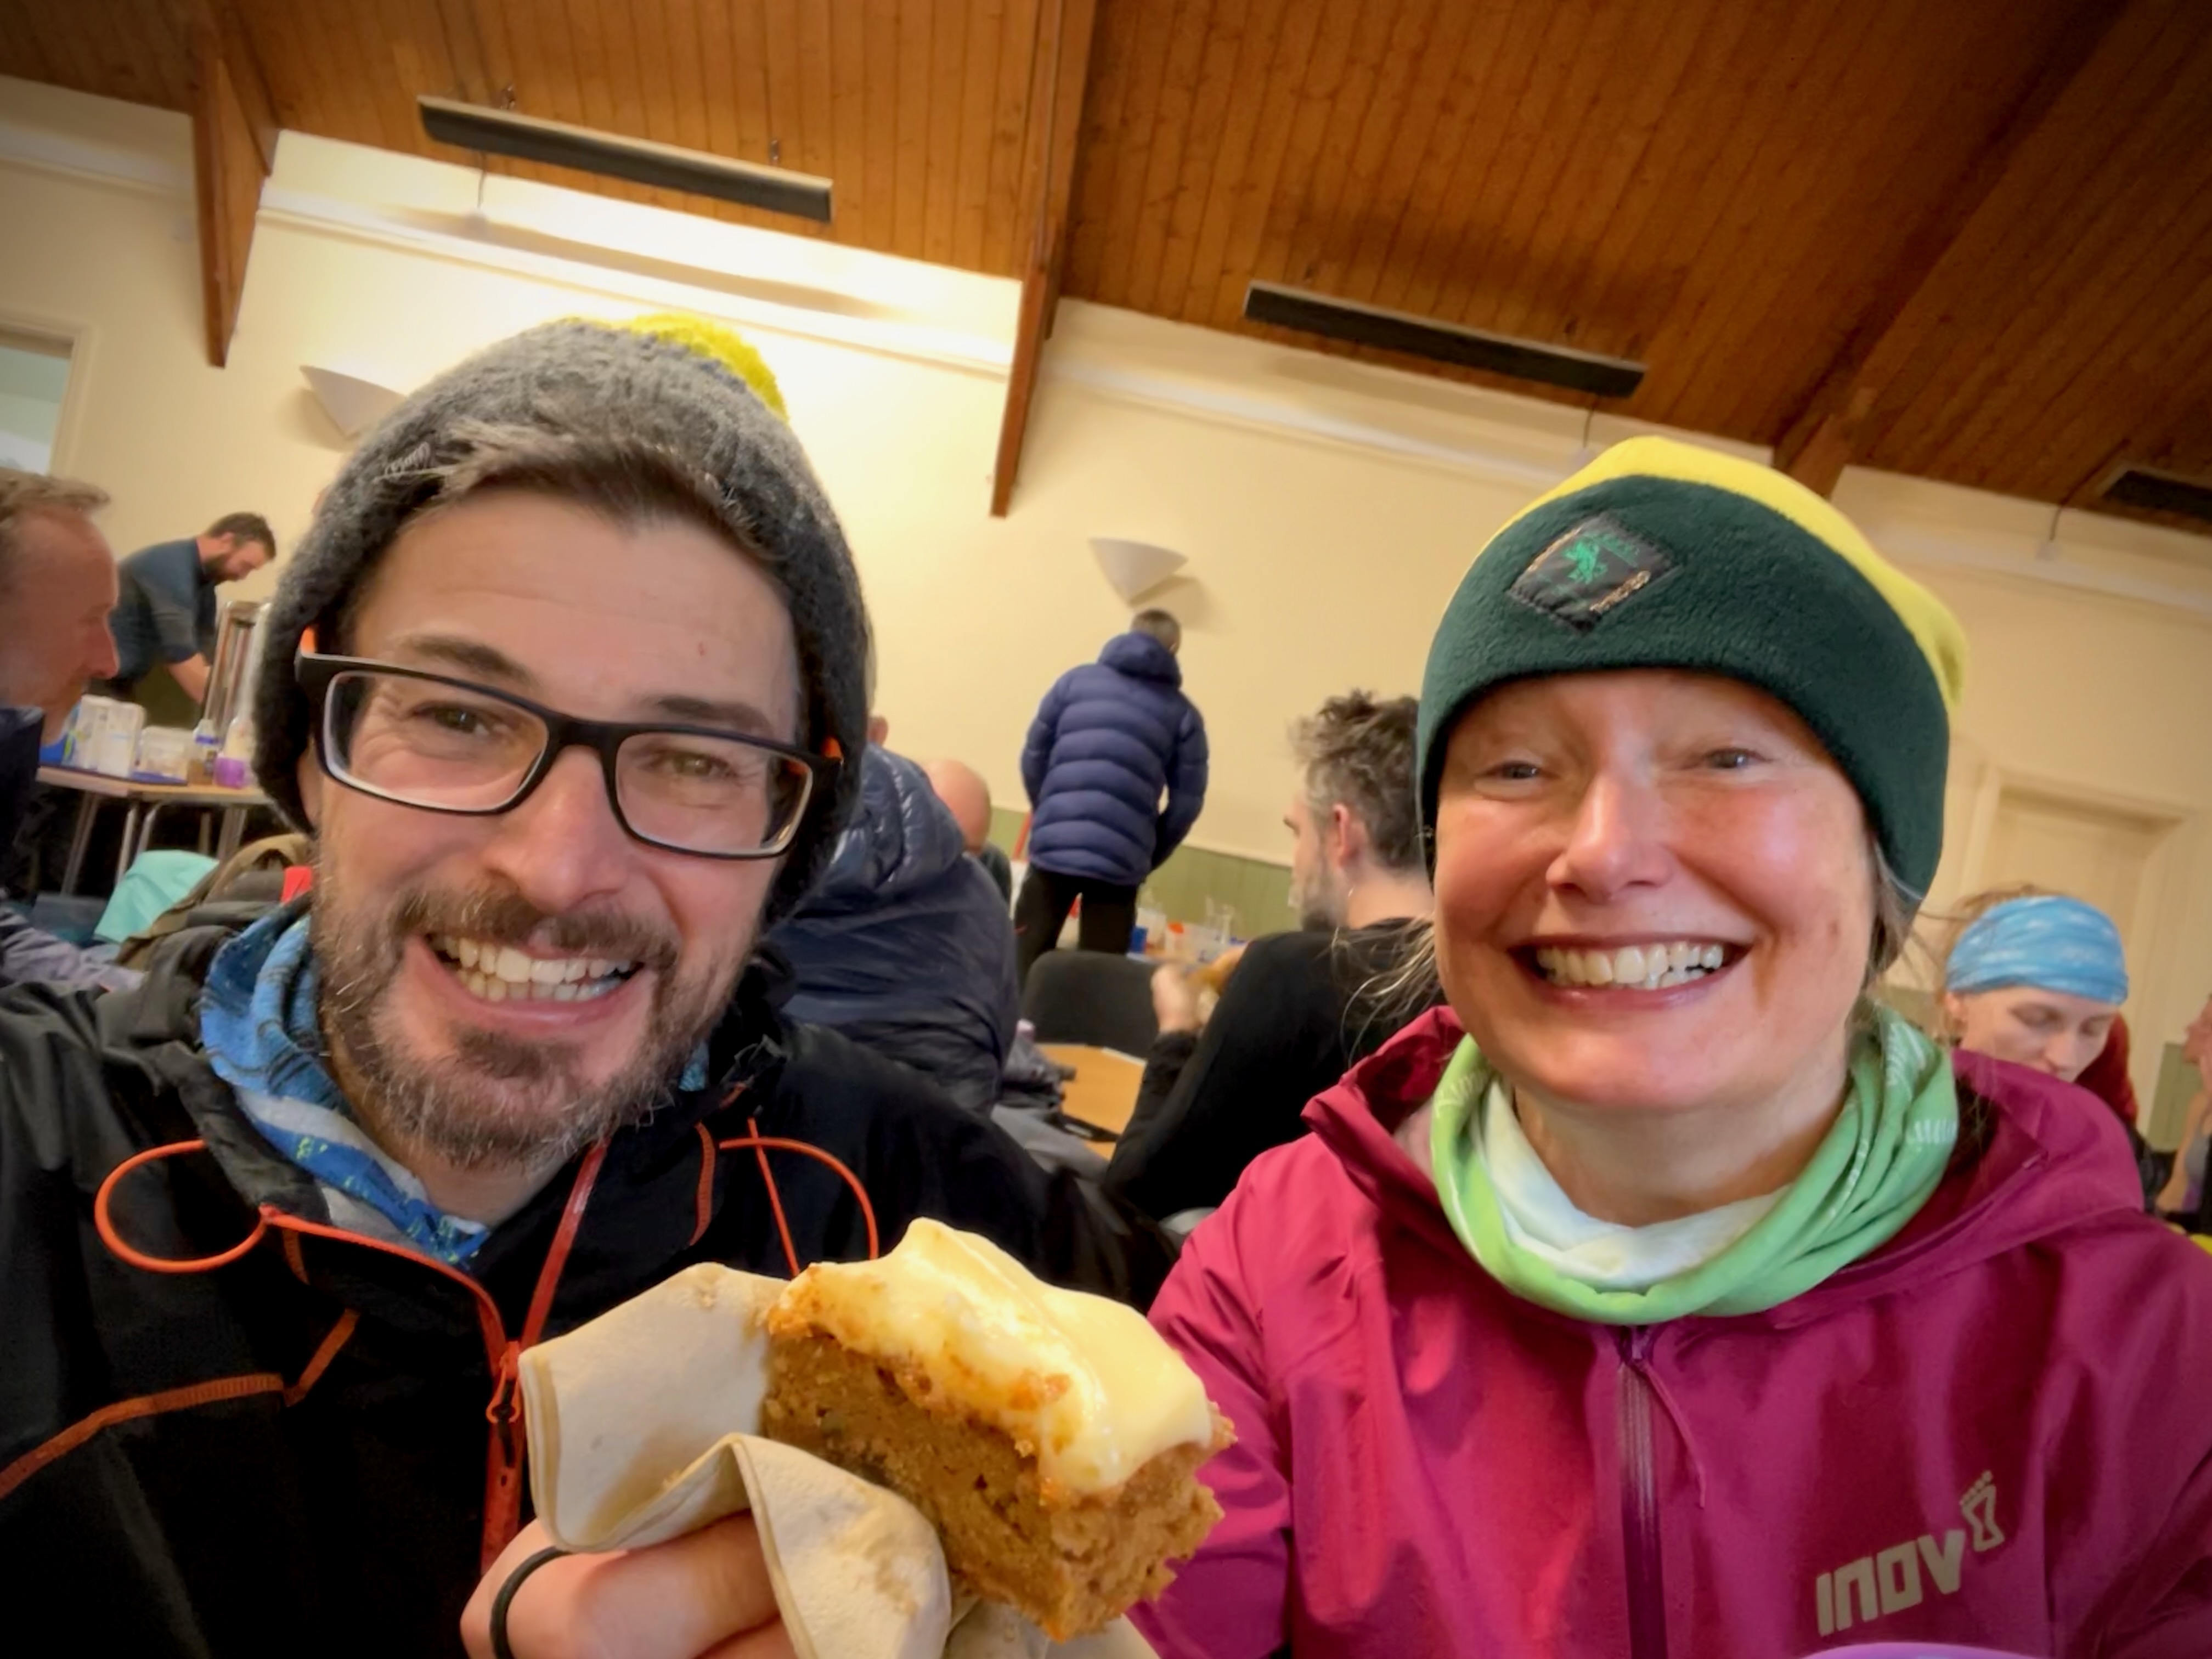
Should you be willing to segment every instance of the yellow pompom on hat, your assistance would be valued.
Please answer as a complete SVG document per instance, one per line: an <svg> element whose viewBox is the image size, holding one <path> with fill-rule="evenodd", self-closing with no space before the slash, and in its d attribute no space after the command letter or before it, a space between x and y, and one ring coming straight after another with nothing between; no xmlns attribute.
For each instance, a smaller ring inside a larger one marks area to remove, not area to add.
<svg viewBox="0 0 2212 1659"><path fill-rule="evenodd" d="M661 313L640 315L616 326L679 344L726 368L751 388L767 407L787 422L790 416L775 376L758 351L733 328L687 313Z"/></svg>

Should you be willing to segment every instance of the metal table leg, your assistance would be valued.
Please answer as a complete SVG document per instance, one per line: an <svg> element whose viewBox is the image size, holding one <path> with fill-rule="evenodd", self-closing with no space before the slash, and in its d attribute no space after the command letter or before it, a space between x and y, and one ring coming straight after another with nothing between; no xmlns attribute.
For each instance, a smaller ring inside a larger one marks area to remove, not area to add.
<svg viewBox="0 0 2212 1659"><path fill-rule="evenodd" d="M137 799L128 801L126 817L115 879L118 887L136 856L136 844L140 836L142 818L149 822L153 809L143 805Z"/></svg>
<svg viewBox="0 0 2212 1659"><path fill-rule="evenodd" d="M248 809L241 806L231 806L222 809L220 830L215 856L219 863L226 862L239 851L247 817Z"/></svg>
<svg viewBox="0 0 2212 1659"><path fill-rule="evenodd" d="M80 805L61 884L62 894L68 895L76 893L88 852L100 799L89 793L79 793Z"/></svg>

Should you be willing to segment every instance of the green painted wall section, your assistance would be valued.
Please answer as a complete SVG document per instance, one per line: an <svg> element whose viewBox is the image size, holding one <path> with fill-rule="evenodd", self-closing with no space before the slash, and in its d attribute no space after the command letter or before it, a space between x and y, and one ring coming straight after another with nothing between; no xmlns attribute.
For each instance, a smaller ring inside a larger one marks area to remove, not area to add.
<svg viewBox="0 0 2212 1659"><path fill-rule="evenodd" d="M2186 1108L2203 1082L2195 1066L2186 1059L2180 1043L2172 1042L2164 1045L2160 1072L2152 1102L2141 1127L2147 1140L2154 1147L2166 1151L2177 1148L2185 1125Z"/></svg>
<svg viewBox="0 0 2212 1659"><path fill-rule="evenodd" d="M1208 921L1208 902L1227 905L1232 913L1231 930L1237 936L1249 938L1291 928L1297 921L1289 906L1290 873L1286 866L1185 844L1152 875L1143 896L1159 906L1170 920L1200 924ZM1024 814L1009 809L994 807L990 839L1011 854L1020 832Z"/></svg>

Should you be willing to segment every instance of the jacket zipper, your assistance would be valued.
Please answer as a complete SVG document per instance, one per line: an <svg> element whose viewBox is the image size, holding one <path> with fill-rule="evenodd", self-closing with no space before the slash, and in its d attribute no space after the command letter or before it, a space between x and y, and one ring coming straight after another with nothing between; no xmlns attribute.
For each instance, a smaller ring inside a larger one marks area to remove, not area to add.
<svg viewBox="0 0 2212 1659"><path fill-rule="evenodd" d="M494 1364L494 1392L485 1414L492 1430L488 1437L484 1522L482 1536L482 1570L487 1571L520 1528L524 1443L521 1430L519 1386L520 1342L508 1340Z"/></svg>
<svg viewBox="0 0 2212 1659"><path fill-rule="evenodd" d="M507 1336L499 1311L490 1295L475 1279L416 1250L335 1227L306 1221L264 1205L261 1212L269 1224L296 1234L357 1245L414 1261L467 1288L473 1297L495 1388L485 1413L489 1425L484 1516L481 1552L483 1570L487 1570L520 1528L521 1443L517 1432L520 1342Z"/></svg>
<svg viewBox="0 0 2212 1659"><path fill-rule="evenodd" d="M520 1528L526 1443L519 1395L520 1358L524 1349L537 1343L550 1313L554 1292L605 1156L606 1143L600 1142L586 1153L544 1261L520 1338L508 1337L495 1302L481 1284L470 1276L412 1249L297 1218L264 1205L260 1212L269 1224L296 1233L362 1246L416 1262L465 1286L475 1298L494 1390L485 1414L489 1426L480 1571L488 1571Z"/></svg>
<svg viewBox="0 0 2212 1659"><path fill-rule="evenodd" d="M1631 1659L1667 1659L1667 1639L1663 1569L1652 1432L1652 1387L1646 1372L1656 1337L1653 1327L1622 1330L1618 1340L1622 1362L1619 1403L1622 1485L1622 1523L1626 1553Z"/></svg>

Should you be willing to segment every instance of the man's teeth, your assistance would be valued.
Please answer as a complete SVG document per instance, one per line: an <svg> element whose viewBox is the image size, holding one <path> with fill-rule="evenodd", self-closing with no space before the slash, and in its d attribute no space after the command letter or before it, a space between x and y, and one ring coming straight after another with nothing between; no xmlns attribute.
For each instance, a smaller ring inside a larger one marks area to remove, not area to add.
<svg viewBox="0 0 2212 1659"><path fill-rule="evenodd" d="M1543 947L1535 951L1536 964L1546 978L1554 984L1580 987L1616 987L1630 989L1655 990L1687 982L1718 969L1725 960L1723 945L1683 942L1622 947L1610 951Z"/></svg>
<svg viewBox="0 0 2212 1659"><path fill-rule="evenodd" d="M535 958L514 947L461 936L438 935L429 940L434 949L454 966L465 988L485 1000L589 1000L608 994L636 969L635 962L585 957Z"/></svg>

